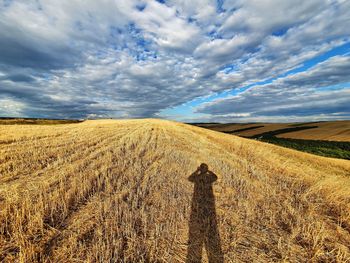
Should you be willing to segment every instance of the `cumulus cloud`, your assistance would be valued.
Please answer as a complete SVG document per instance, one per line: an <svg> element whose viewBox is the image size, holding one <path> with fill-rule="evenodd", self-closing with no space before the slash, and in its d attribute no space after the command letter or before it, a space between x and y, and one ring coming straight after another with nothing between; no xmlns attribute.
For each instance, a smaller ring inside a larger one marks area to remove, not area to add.
<svg viewBox="0 0 350 263"><path fill-rule="evenodd" d="M167 109L183 104L197 98L241 87L278 76L302 65L306 61L348 42L350 33L349 17L350 2L338 0L282 1L258 0L195 1L173 0L166 1L144 0L114 1L30 0L13 0L0 3L0 115L21 115L31 117L55 117L78 118L91 116L98 117L152 117ZM346 57L337 57L321 65L317 75L314 68L283 80L283 90L292 94L299 93L302 86L309 90L315 85L317 79L319 87L347 81L348 74L340 75L348 61ZM239 107L230 108L228 102L238 99L229 98L204 105L197 110L216 117L221 114L248 118L252 112ZM271 87L259 88L259 97L251 91L240 94L240 99L271 96L271 103L280 100L278 91L270 93ZM315 91L312 100L318 100L327 93L331 96L343 91ZM324 108L324 113L332 113Z"/></svg>

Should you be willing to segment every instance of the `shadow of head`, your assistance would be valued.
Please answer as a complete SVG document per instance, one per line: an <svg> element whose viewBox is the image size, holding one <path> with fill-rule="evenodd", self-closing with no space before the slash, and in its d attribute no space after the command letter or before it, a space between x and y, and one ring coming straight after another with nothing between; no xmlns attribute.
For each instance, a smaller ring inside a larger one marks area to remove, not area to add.
<svg viewBox="0 0 350 263"><path fill-rule="evenodd" d="M204 163L203 163L199 166L199 170L202 172L200 173L204 173L208 172L208 165Z"/></svg>
<svg viewBox="0 0 350 263"><path fill-rule="evenodd" d="M199 184L203 186L206 185L210 185L217 180L217 176L211 171L209 169L207 164L203 163L202 163L193 174L189 176L188 180L196 184ZM195 191L196 193L196 189L195 187Z"/></svg>

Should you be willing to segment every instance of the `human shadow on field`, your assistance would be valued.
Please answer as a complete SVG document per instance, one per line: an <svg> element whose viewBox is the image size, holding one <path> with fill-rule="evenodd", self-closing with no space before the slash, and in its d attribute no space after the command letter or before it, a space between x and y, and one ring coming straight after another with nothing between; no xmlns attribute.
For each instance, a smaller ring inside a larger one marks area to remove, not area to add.
<svg viewBox="0 0 350 263"><path fill-rule="evenodd" d="M194 183L194 188L189 226L189 235L187 257L186 263L197 263L202 261L202 249L205 247L209 263L220 263L224 262L219 233L217 223L215 205L215 199L212 184L217 180L217 176L212 172L208 170L207 164L202 163L193 174L189 176L188 180Z"/></svg>

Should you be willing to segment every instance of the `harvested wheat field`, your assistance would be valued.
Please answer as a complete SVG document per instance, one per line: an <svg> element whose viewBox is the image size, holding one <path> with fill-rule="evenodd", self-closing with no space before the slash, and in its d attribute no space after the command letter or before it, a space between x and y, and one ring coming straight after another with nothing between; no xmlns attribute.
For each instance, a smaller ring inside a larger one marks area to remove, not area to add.
<svg viewBox="0 0 350 263"><path fill-rule="evenodd" d="M111 120L91 121L75 124L53 125L0 125L0 262L201 262L207 262L209 258L214 262L350 262L350 162L316 156L184 124L160 120L147 119L115 121Z"/></svg>
<svg viewBox="0 0 350 263"><path fill-rule="evenodd" d="M303 139L318 140L341 141L350 141L350 121L332 121L334 122L328 121L330 122L322 122L311 124L306 124L311 126L315 125L317 128L298 131L277 135L277 137L298 139L299 138Z"/></svg>
<svg viewBox="0 0 350 263"><path fill-rule="evenodd" d="M268 132L281 131L281 134L276 135L277 137L282 138L302 139L311 140L343 141L348 143L350 140L350 121L324 121L320 122L298 123L248 123L208 124L197 124L197 126L203 127L214 130L233 134L245 137L249 137L258 136ZM306 130L288 131L285 129L301 128L306 127Z"/></svg>

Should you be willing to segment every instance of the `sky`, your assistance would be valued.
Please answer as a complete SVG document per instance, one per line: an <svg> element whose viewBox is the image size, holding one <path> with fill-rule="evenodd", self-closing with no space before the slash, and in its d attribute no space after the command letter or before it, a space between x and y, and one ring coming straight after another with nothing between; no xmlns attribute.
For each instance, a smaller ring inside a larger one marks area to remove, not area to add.
<svg viewBox="0 0 350 263"><path fill-rule="evenodd" d="M187 122L293 122L350 119L350 0L190 0L0 0L0 117L72 118L162 118Z"/></svg>

